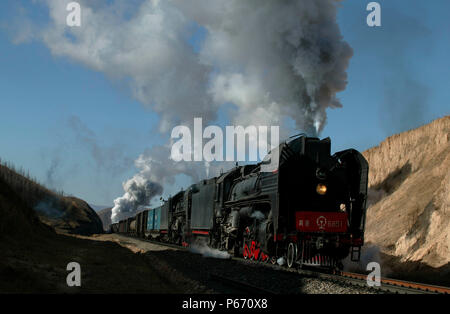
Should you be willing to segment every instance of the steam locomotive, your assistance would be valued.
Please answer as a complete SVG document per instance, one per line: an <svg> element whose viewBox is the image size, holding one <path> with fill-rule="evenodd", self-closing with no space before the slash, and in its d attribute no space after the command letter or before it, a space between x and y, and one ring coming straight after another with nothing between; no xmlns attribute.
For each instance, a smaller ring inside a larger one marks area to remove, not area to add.
<svg viewBox="0 0 450 314"><path fill-rule="evenodd" d="M368 163L361 153L353 149L344 150L331 155L331 142L329 138L322 139L300 136L282 143L274 149L259 164L238 166L216 177L199 182L171 197L159 207L145 210L132 217L111 225L111 232L115 232L187 246L197 242L204 242L211 247L230 252L235 255L264 262L275 263L282 258L289 267L318 266L328 268L341 268L342 260L350 255L352 261L358 261L364 240L368 175Z"/></svg>

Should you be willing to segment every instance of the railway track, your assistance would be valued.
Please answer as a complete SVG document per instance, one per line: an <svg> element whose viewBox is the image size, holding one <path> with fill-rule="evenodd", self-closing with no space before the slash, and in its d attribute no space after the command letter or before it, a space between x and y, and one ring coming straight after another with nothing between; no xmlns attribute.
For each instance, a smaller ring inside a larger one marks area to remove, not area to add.
<svg viewBox="0 0 450 314"><path fill-rule="evenodd" d="M415 291L419 290L425 293L433 293L446 294L450 294L450 288L448 287L439 286L420 283L413 282L394 279L386 278L381 278L381 284L389 288L394 290L398 288L403 289L403 288L407 289L411 289ZM340 275L346 278L352 278L362 280L366 280L366 275L355 273L345 272L341 272Z"/></svg>
<svg viewBox="0 0 450 314"><path fill-rule="evenodd" d="M276 270L294 273L304 276L357 286L367 287L367 275L342 271L334 274L304 269L289 268L268 263L261 263L240 257L230 258L241 263L257 263L264 266L272 268ZM383 293L408 294L450 294L450 287L439 286L388 278L381 278L381 285L370 287L375 291L379 291ZM276 292L257 287L244 282L228 278L215 274L210 274L210 279L232 287L239 291L263 294L276 294ZM180 250L186 251L189 249L174 244L145 239L139 239L154 244L174 248Z"/></svg>
<svg viewBox="0 0 450 314"><path fill-rule="evenodd" d="M450 294L450 288L448 287L439 286L388 278L381 278L381 285L371 287L374 291L377 290L388 293L407 294ZM368 275L341 271L333 274L317 271L302 269L287 268L282 266L269 264L262 264L264 265L278 270L301 274L301 275L328 280L335 282L342 282L354 285L367 287L367 276ZM254 261L249 261L238 257L233 259L246 261L247 262L256 262Z"/></svg>

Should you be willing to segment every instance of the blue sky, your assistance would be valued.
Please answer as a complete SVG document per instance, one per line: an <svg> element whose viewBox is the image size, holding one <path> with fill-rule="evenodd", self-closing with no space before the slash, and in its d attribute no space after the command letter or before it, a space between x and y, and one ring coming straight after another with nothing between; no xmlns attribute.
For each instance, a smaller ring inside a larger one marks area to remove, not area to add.
<svg viewBox="0 0 450 314"><path fill-rule="evenodd" d="M0 2L0 157L26 169L43 183L84 199L93 204L112 205L112 200L123 193L122 183L136 172L133 162L144 150L165 141L157 132L159 116L135 99L124 81L112 79L68 58L52 56L48 47L37 40L14 44L14 17L21 15L21 6L37 25L46 25L48 18L48 9L42 4L29 1L6 0ZM419 126L450 113L450 57L450 24L448 20L450 2L445 0L421 1L409 1L399 0L379 1L382 7L382 28L369 28L366 24L366 6L369 1L351 0L343 1L339 10L338 21L344 38L354 50L348 71L348 84L346 90L338 94L344 108L328 110L328 123L320 137L331 136L333 151L349 148L364 150L377 144L387 136ZM189 40L193 46L201 45L204 33L200 30ZM108 159L100 162L95 154L98 147ZM181 177L172 189L186 185L187 180ZM224 113L219 113L219 121L225 121Z"/></svg>

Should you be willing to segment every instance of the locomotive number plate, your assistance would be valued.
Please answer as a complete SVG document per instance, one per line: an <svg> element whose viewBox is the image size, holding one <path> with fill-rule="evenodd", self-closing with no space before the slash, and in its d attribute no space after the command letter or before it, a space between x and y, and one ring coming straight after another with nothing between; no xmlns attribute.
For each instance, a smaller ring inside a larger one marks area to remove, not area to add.
<svg viewBox="0 0 450 314"><path fill-rule="evenodd" d="M346 232L347 230L347 213L323 212L305 212L296 212L296 229L302 232Z"/></svg>

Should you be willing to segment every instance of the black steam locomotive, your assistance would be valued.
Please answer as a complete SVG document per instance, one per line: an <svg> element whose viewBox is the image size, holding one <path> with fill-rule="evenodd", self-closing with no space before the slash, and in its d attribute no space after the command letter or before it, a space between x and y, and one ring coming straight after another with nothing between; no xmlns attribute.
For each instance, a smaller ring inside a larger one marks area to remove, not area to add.
<svg viewBox="0 0 450 314"><path fill-rule="evenodd" d="M368 163L358 151L350 149L330 155L331 143L329 138L322 139L301 136L282 143L270 152L262 162L252 165L238 166L220 176L197 183L169 198L162 206L142 211L135 216L111 225L111 231L188 246L198 241L205 241L209 246L251 259L275 263L283 258L288 267L308 265L335 268L341 266L341 261L350 254L353 261L358 261L364 240L368 175Z"/></svg>

